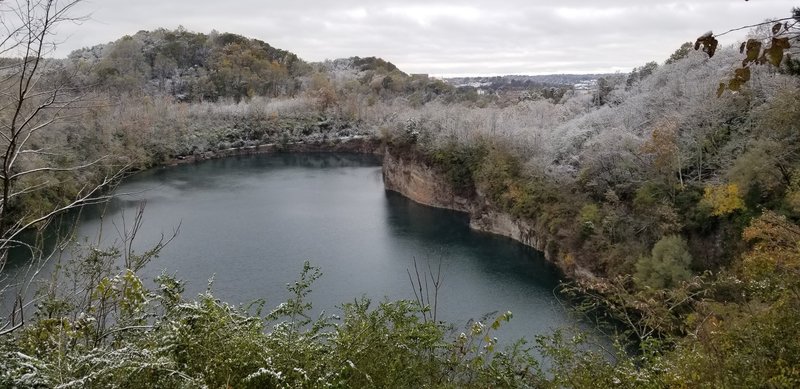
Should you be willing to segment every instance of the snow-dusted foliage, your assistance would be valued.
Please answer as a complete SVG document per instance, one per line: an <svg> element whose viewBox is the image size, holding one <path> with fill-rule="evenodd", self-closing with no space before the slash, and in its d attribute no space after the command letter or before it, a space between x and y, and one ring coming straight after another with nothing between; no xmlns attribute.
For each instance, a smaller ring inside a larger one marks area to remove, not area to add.
<svg viewBox="0 0 800 389"><path fill-rule="evenodd" d="M689 161L700 156L693 155L692 146L702 142L713 126L733 120L741 111L741 103L748 109L763 104L781 89L796 84L797 79L764 66L753 68L753 79L745 93L715 97L716 88L720 81L724 81L737 61L738 53L732 48L720 50L712 59L700 52L691 52L684 58L656 68L651 73L627 86L619 84L609 93L603 106L594 106L591 94L572 92L558 102L544 99L524 101L504 107L490 106L485 108L467 107L461 104L429 103L413 110L400 104L373 106L364 115L365 121L394 130L405 131L411 128L422 133L423 146L435 149L449 142L471 143L479 139L511 143L529 163L559 179L576 178L582 169L601 158L597 153L641 154L638 148L650 139L654 128L662 121L675 121L677 125L683 158ZM700 165L689 176L700 178L718 168L721 162L714 162L716 166L707 166L708 161L695 162ZM718 155L714 158L732 158Z"/></svg>
<svg viewBox="0 0 800 389"><path fill-rule="evenodd" d="M176 388L353 387L482 387L502 385L518 386L543 380L542 371L529 354L511 348L509 354L494 351L496 340L490 335L512 315L508 312L487 323L475 322L459 337L451 339L445 336L446 326L429 319L428 308L409 301L384 302L374 305L366 298L342 305L343 317L308 317L312 305L307 301L311 285L321 274L306 262L298 280L287 285L292 297L267 314L263 314L259 305L254 308L237 307L219 301L208 291L191 300L183 299L182 284L173 277L162 275L157 281L158 291L129 292L131 285L142 285L127 269L115 276L113 271L79 266L75 281L85 289L61 292L55 287L42 304L57 304L39 312L40 319L11 336L0 338L0 387L109 388L141 388L164 387ZM119 250L100 250L111 254L99 261L115 260ZM98 261L88 256L73 265ZM89 305L72 305L82 297Z"/></svg>

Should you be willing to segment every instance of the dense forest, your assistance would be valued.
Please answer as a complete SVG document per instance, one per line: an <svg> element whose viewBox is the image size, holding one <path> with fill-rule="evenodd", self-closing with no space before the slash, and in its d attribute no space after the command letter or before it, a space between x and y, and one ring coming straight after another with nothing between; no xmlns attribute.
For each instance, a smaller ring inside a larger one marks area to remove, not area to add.
<svg viewBox="0 0 800 389"><path fill-rule="evenodd" d="M320 271L308 264L289 289L294 297L268 313L261 306L237 307L215 299L211 290L197 298L183 297L181 280L164 274L157 290L147 290L136 274L167 242L141 254L125 247L87 247L52 282L71 287L44 287L33 302L23 301L30 279L4 285L0 292L16 301L0 321L0 387L800 387L800 66L795 58L800 10L753 29L742 47L719 47L711 34L682 45L670 57L641 65L628 74L594 75L589 89L552 81L532 82L499 79L446 81L420 74L407 74L384 59L356 57L313 63L262 41L228 33L161 29L141 32L54 59L43 56L51 23L65 20L69 7L53 9L50 1L32 1L34 8L0 46L0 119L3 196L0 211L0 275L10 247L27 245L33 257L43 262L55 254L19 238L26 232L41 230L61 211L107 199L110 188L130 172L189 158L212 158L229 149L335 143L372 138L390 152L434 169L462 196L536 225L549 242L546 248L570 281L563 286L579 310L616 339L614 351L595 345L578 330L566 329L500 349L491 335L511 314L475 323L451 336L448 325L430 320L430 305L406 301L344 304L342 317L309 317L308 294Z"/></svg>

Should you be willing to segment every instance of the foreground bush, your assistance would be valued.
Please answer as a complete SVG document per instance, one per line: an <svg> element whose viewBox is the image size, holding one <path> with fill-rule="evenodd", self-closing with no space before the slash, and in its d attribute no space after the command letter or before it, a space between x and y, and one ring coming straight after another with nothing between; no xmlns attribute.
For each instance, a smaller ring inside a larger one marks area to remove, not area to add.
<svg viewBox="0 0 800 389"><path fill-rule="evenodd" d="M183 285L173 277L162 275L157 281L158 291L145 290L135 272L125 269L115 273L97 263L118 259L118 251L110 250L85 257L70 267L85 270L76 277L85 280L95 280L80 299L69 293L48 295L38 309L36 321L0 340L0 387L119 388L164 388L364 387L481 387L492 386L519 387L538 380L541 374L536 361L521 351L494 352L495 339L488 335L511 315L503 315L491 323L476 322L452 340L447 336L449 326L429 320L428 309L414 302L398 301L374 304L365 298L342 306L343 317L328 316L310 317L311 305L307 300L311 285L321 273L306 263L299 279L287 287L293 296L269 313L262 313L262 305L233 306L215 299L210 290L191 301L182 297Z"/></svg>

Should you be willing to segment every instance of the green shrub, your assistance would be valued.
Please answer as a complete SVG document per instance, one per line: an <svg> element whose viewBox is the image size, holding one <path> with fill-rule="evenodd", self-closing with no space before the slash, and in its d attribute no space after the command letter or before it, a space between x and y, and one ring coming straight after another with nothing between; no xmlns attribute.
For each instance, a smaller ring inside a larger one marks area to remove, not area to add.
<svg viewBox="0 0 800 389"><path fill-rule="evenodd" d="M444 147L436 150L432 153L431 158L436 168L443 172L456 192L463 195L468 195L474 192L475 184L475 173L486 155L486 148L481 144L468 146L454 143L449 143Z"/></svg>
<svg viewBox="0 0 800 389"><path fill-rule="evenodd" d="M518 182L521 177L522 166L517 158L504 150L494 147L486 155L481 162L480 166L476 174L476 179L479 185L486 195L504 210L508 210L514 205L514 194L510 189L515 188L519 186Z"/></svg>
<svg viewBox="0 0 800 389"><path fill-rule="evenodd" d="M650 287L655 289L668 288L672 287L683 281L687 280L691 277L691 273L689 269L692 259L685 240L679 236L675 235L671 235L661 239L654 245L650 256L640 258L636 265L636 272L635 279L640 286Z"/></svg>

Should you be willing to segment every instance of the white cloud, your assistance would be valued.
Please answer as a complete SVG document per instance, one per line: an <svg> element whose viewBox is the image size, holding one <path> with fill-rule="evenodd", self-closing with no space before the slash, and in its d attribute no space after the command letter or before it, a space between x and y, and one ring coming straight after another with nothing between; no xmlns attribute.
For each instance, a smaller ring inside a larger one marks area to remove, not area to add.
<svg viewBox="0 0 800 389"><path fill-rule="evenodd" d="M584 21L588 19L616 19L625 17L629 10L629 9L620 7L612 8L601 8L594 6L596 7L559 7L554 10L555 14L564 19L575 21Z"/></svg>
<svg viewBox="0 0 800 389"><path fill-rule="evenodd" d="M386 8L386 12L391 15L398 15L412 20L422 26L429 26L434 22L444 19L473 22L478 20L481 15L481 11L477 8L466 6L445 5L434 4L430 5L399 6Z"/></svg>
<svg viewBox="0 0 800 389"><path fill-rule="evenodd" d="M349 18L354 19L361 20L366 19L369 15L366 9L362 7L358 7L360 8L355 8L347 10L346 10L342 13Z"/></svg>
<svg viewBox="0 0 800 389"><path fill-rule="evenodd" d="M439 74L505 74L612 71L631 68L652 60L663 61L683 42L690 41L709 29L719 32L771 18L787 16L795 4L787 0L740 1L735 0L674 1L628 0L585 1L581 0L435 0L423 1L289 0L174 1L152 0L96 0L83 3L78 13L92 13L92 18L81 25L62 27L58 40L66 40L55 54L64 56L74 49L110 41L142 29L185 27L192 31L207 32L212 29L236 33L260 39L312 61L352 56L379 56L394 63L407 72ZM745 35L725 35L720 43L733 45Z"/></svg>

